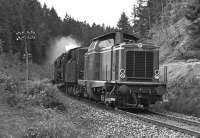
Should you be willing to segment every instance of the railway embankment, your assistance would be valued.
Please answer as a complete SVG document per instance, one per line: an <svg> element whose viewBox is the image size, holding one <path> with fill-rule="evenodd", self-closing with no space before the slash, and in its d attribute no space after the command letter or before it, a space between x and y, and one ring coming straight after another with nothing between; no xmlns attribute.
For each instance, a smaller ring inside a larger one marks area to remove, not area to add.
<svg viewBox="0 0 200 138"><path fill-rule="evenodd" d="M59 91L58 91L56 87L47 82L39 82L31 83L33 87L30 86L28 93L24 93L21 91L15 91L14 87L9 89L1 83L1 90L6 90L1 92L2 97L0 105L0 127L0 131L1 137L15 137L19 138L40 137L38 138L47 137L59 137L63 138L70 137L86 137L84 138L93 137L170 137L192 137L190 135L168 129L164 127L160 127L137 119L133 117L128 116L125 114L120 114L96 107L84 102L68 97ZM10 86L21 85L14 82L11 84L7 84ZM12 80L7 80L6 84L10 82Z"/></svg>
<svg viewBox="0 0 200 138"><path fill-rule="evenodd" d="M171 111L178 112L184 114L196 116L200 117L200 91L199 93L200 87L200 59L199 55L200 51L199 44L199 30L198 32L199 24L199 18L198 16L192 20L188 19L188 7L195 4L192 3L195 1L186 0L182 1L177 1L166 6L162 13L162 21L154 25L151 29L152 35L152 39L153 43L154 43L160 47L160 63L164 66L168 66L168 81L169 103L164 104L164 108Z"/></svg>
<svg viewBox="0 0 200 138"><path fill-rule="evenodd" d="M200 98L200 91L199 93L200 87L200 62L196 60L196 61L189 60L187 61L179 61L165 64L165 66L168 66L168 83L167 87L168 87L169 98L169 102L164 104L164 108L171 111L177 112L188 115L200 117L200 102L199 104Z"/></svg>
<svg viewBox="0 0 200 138"><path fill-rule="evenodd" d="M7 64L1 64L0 79L0 95L1 93L0 102L0 137L9 137L22 138L37 137L41 138L46 137L57 137L61 138L72 137L86 137L84 138L93 137L170 137L193 137L187 134L186 134L148 123L126 115L108 111L108 110L96 107L86 103L66 96L62 93L46 79L42 80L38 79L39 80L31 79L29 82L28 90L27 92L25 86L25 81L21 75L16 75L20 70L14 63L9 61L13 65ZM15 73L8 73L15 69ZM8 63L5 58L3 62ZM9 68L4 69L5 67L9 66Z"/></svg>

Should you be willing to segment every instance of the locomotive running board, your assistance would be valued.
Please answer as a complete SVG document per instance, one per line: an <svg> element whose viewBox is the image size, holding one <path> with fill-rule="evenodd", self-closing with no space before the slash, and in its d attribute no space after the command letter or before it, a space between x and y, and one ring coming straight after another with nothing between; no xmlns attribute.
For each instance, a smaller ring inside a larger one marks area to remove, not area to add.
<svg viewBox="0 0 200 138"><path fill-rule="evenodd" d="M157 82L136 82L122 81L111 81L106 83L113 83L117 84L115 83L119 84L130 85L151 85L151 86L153 85L156 86L154 85L159 86L163 86L161 85L165 86L166 84L167 83Z"/></svg>
<svg viewBox="0 0 200 138"><path fill-rule="evenodd" d="M89 86L94 88L95 87L102 87L106 85L107 84L114 84L129 85L141 85L145 86L143 85L150 86L166 86L166 83L156 82L136 82L120 81L105 81L89 80L78 80L78 84L82 86L84 86L89 85Z"/></svg>
<svg viewBox="0 0 200 138"><path fill-rule="evenodd" d="M85 86L89 85L89 86L94 88L97 87L103 87L110 82L106 81L102 81L92 80L78 80L78 84L82 86Z"/></svg>

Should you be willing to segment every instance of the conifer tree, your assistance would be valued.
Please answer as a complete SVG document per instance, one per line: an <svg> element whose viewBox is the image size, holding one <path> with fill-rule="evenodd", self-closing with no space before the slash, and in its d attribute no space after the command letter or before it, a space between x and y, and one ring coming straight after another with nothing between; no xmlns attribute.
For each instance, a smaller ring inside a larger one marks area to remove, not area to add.
<svg viewBox="0 0 200 138"><path fill-rule="evenodd" d="M164 0L137 0L137 5L136 3L133 7L132 20L134 25L133 28L134 32L138 33L141 37L145 37L144 38L149 36L149 31L151 28L153 24L158 23L160 22L161 18L162 11L164 6L166 5L166 1Z"/></svg>
<svg viewBox="0 0 200 138"><path fill-rule="evenodd" d="M121 16L118 22L117 26L119 29L120 30L123 32L128 33L132 33L132 28L129 22L129 20L126 14L124 13L126 12L122 12Z"/></svg>

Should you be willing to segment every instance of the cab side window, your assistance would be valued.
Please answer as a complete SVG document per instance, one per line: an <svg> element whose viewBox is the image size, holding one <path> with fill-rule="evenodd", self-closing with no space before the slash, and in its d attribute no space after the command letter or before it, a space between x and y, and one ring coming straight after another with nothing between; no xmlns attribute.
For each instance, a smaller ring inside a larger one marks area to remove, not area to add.
<svg viewBox="0 0 200 138"><path fill-rule="evenodd" d="M103 48L111 46L115 45L114 44L114 39L107 39L105 40L101 40L98 45L99 48Z"/></svg>
<svg viewBox="0 0 200 138"><path fill-rule="evenodd" d="M99 41L93 41L90 45L88 51L90 51L94 50L98 42Z"/></svg>

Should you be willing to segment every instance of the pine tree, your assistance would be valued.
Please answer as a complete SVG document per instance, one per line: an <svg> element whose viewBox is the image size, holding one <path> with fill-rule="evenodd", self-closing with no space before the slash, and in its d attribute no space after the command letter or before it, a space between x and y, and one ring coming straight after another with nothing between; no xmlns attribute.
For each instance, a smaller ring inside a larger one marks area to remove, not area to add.
<svg viewBox="0 0 200 138"><path fill-rule="evenodd" d="M118 22L117 26L119 29L120 30L123 32L128 33L132 33L132 28L129 22L129 20L125 13L126 12L122 12L121 16Z"/></svg>
<svg viewBox="0 0 200 138"><path fill-rule="evenodd" d="M12 1L9 0L5 1L7 0L2 0L0 6L0 25L3 29L0 35L1 37L5 42L4 51L7 53L11 53L12 51L12 41L11 20L10 22L11 14L11 9L12 11L11 5L8 4Z"/></svg>
<svg viewBox="0 0 200 138"><path fill-rule="evenodd" d="M145 38L150 36L149 30L151 29L152 25L158 22L160 22L161 18L162 10L163 10L163 6L165 6L166 2L165 0L138 0L136 5L133 6L132 20L134 25L133 28L134 28L134 32L138 33L140 36Z"/></svg>

